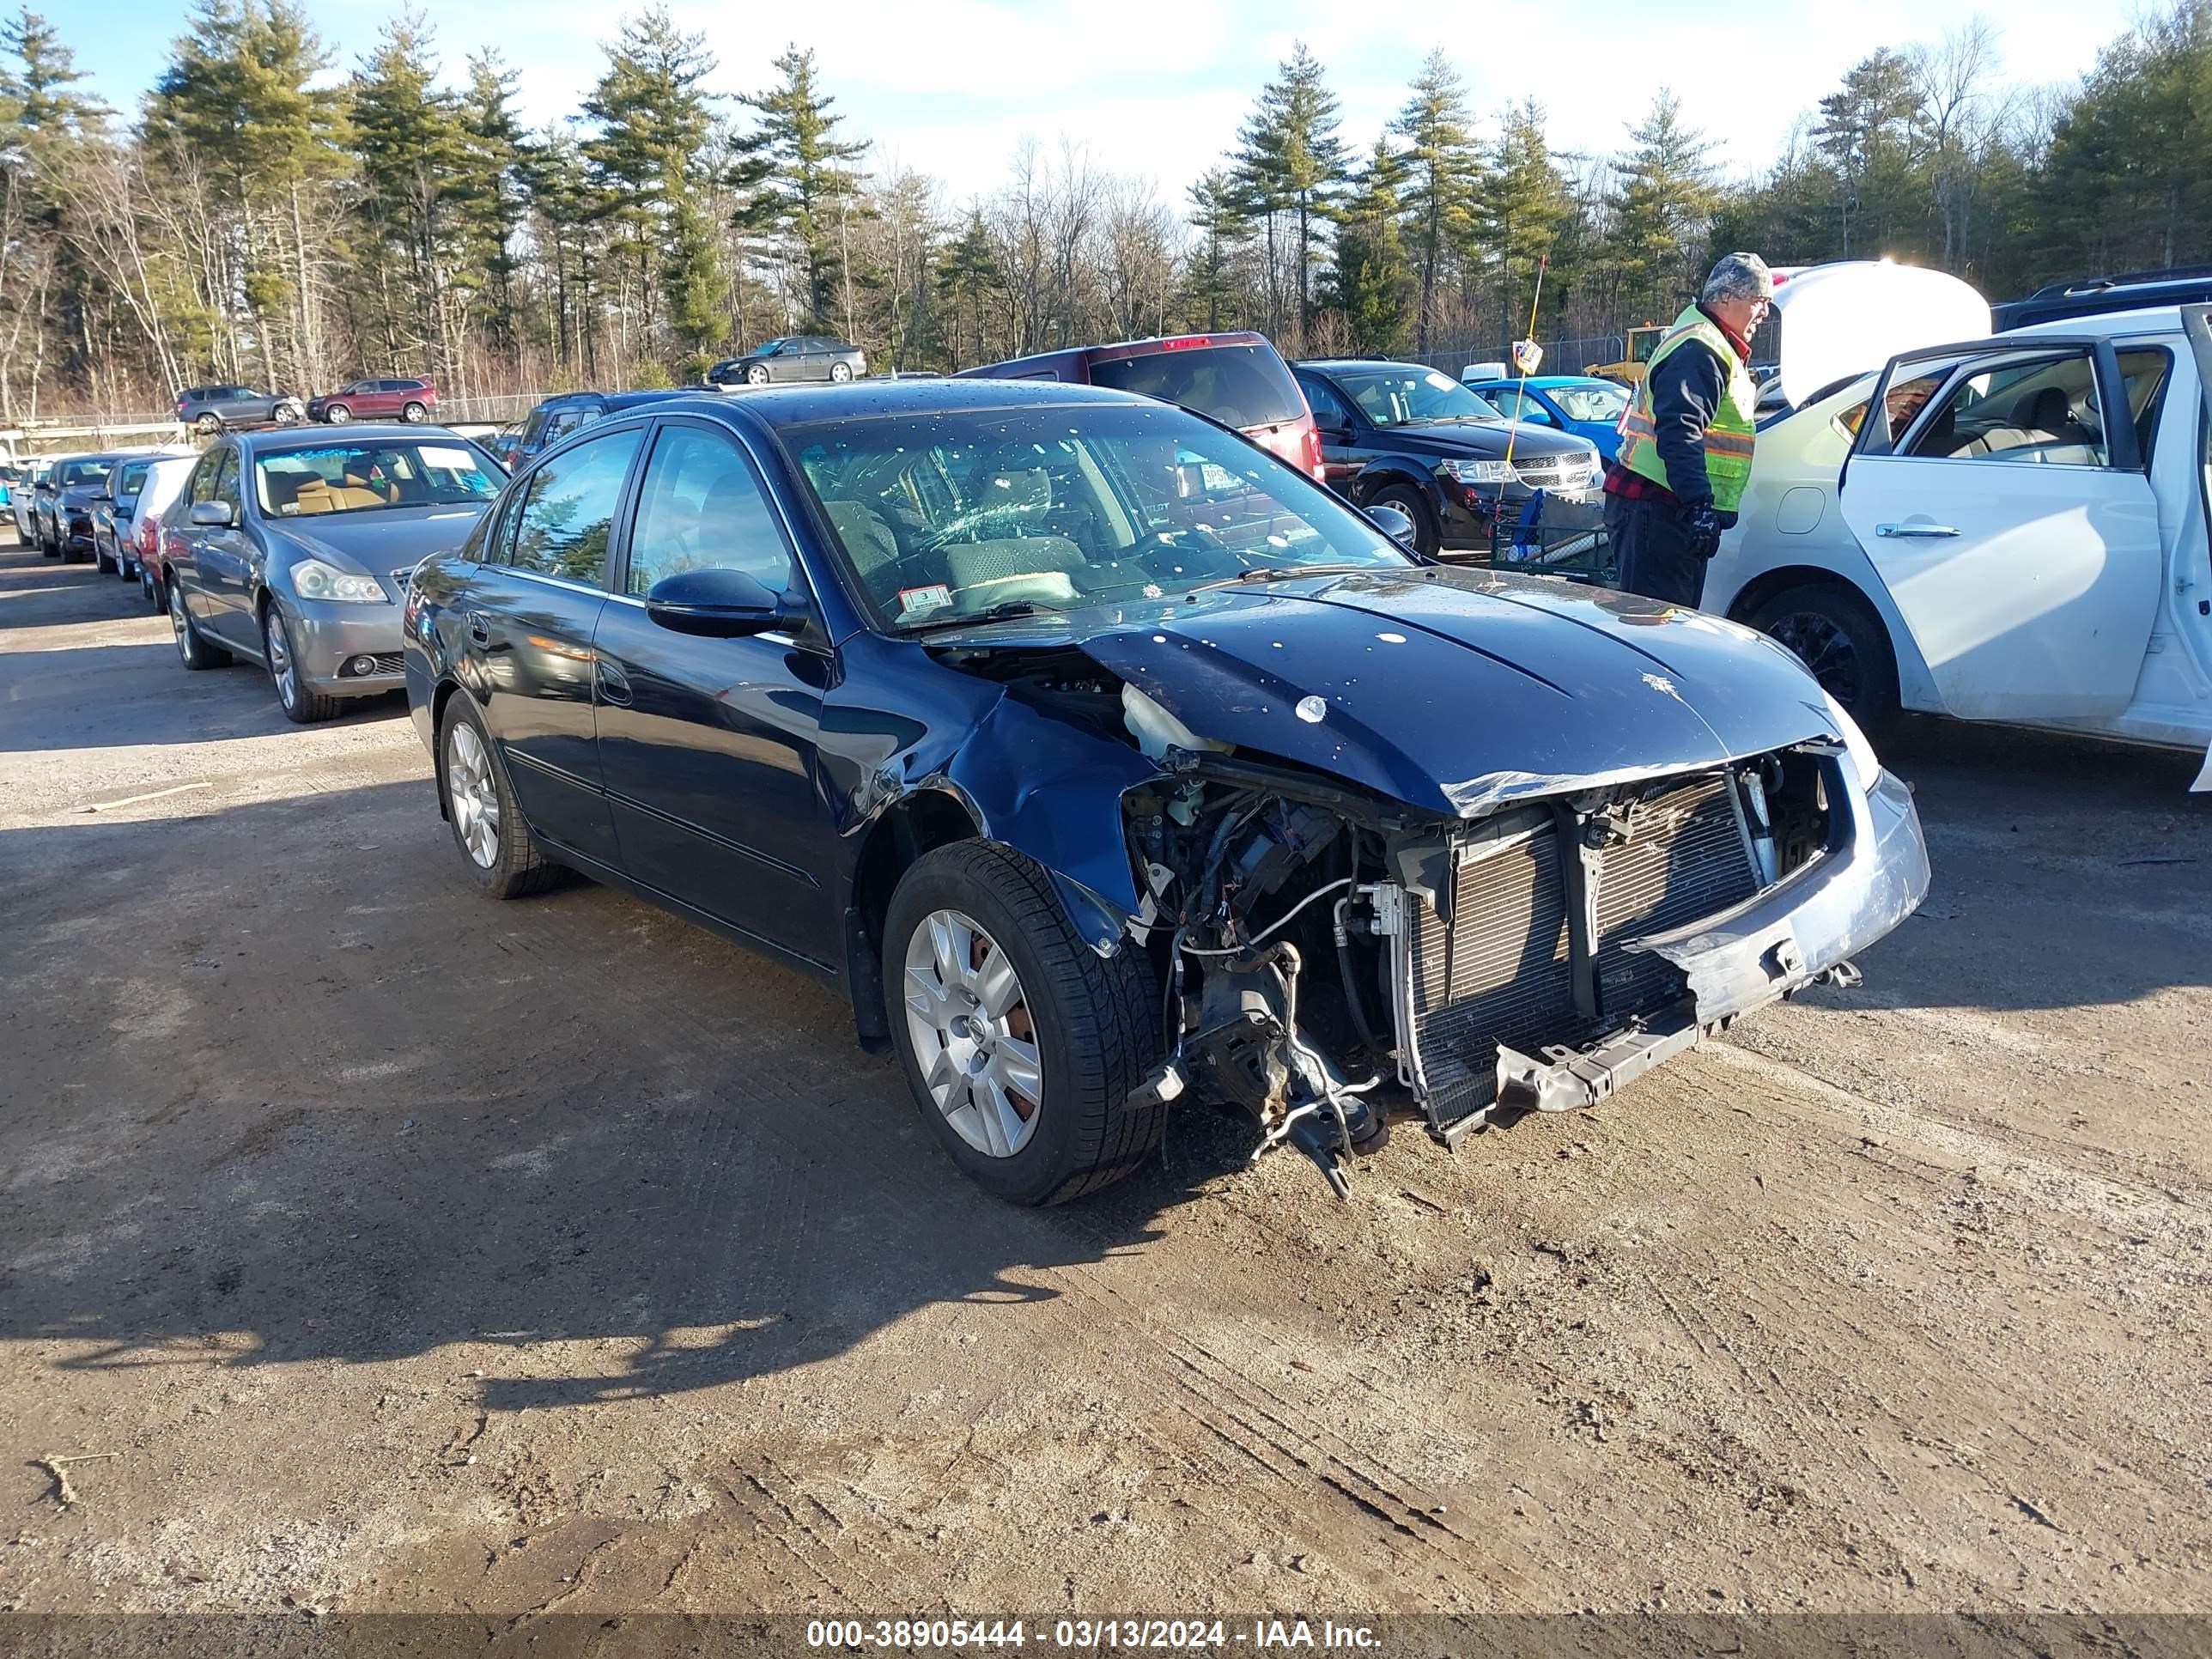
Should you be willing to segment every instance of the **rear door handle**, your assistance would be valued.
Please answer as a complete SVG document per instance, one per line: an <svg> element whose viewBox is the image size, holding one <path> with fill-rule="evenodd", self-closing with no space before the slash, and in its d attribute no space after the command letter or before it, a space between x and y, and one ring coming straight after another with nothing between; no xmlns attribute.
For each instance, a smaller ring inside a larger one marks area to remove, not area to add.
<svg viewBox="0 0 2212 1659"><path fill-rule="evenodd" d="M603 656L596 661L596 674L602 699L611 705L629 707L633 696L631 684L622 670Z"/></svg>
<svg viewBox="0 0 2212 1659"><path fill-rule="evenodd" d="M472 615L468 618L468 630L471 639L478 645L489 645L491 637L489 627L481 616Z"/></svg>
<svg viewBox="0 0 2212 1659"><path fill-rule="evenodd" d="M1877 537L1884 538L1956 538L1960 533L1954 527L1925 523L1887 523L1875 526Z"/></svg>

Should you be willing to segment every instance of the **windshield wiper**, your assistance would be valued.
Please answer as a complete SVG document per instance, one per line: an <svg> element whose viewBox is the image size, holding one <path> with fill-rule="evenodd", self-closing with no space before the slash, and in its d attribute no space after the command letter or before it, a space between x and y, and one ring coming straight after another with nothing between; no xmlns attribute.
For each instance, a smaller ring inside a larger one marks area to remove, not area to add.
<svg viewBox="0 0 2212 1659"><path fill-rule="evenodd" d="M1363 572L1378 568L1371 565L1345 562L1290 566L1255 567L1230 576L1195 585L1189 592L1199 592L1241 584L1255 584L1317 575L1330 575Z"/></svg>
<svg viewBox="0 0 2212 1659"><path fill-rule="evenodd" d="M1028 617L1065 614L1060 610L1027 600L1010 600L989 606L980 611L927 619L900 628L902 636L947 629L975 626Z"/></svg>

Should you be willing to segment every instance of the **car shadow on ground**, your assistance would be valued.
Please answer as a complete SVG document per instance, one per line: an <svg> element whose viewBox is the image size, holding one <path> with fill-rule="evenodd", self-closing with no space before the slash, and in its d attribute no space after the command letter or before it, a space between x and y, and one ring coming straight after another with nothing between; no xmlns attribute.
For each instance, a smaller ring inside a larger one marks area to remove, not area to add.
<svg viewBox="0 0 2212 1659"><path fill-rule="evenodd" d="M0 1044L17 1058L0 1144L10 1200L0 1218L0 1340L67 1342L47 1363L70 1370L383 1361L463 1346L488 1410L509 1411L684 1391L813 1364L940 1303L971 1304L994 1322L1059 1296L1039 1276L1146 1246L1191 1193L1244 1164L1251 1137L1208 1109L1181 1115L1168 1147L1125 1184L1079 1206L1042 1212L1009 1208L965 1182L938 1148L893 1063L861 1054L838 994L609 890L578 882L533 902L500 906L470 889L423 784L408 782L163 821L0 833L0 905L24 923L0 945ZM251 848L251 878L234 880L217 866Z"/></svg>

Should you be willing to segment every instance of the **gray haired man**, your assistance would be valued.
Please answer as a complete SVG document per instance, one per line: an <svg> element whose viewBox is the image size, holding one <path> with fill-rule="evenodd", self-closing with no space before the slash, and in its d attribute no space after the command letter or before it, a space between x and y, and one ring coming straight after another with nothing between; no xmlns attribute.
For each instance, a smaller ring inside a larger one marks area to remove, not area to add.
<svg viewBox="0 0 2212 1659"><path fill-rule="evenodd" d="M1649 359L1644 379L1621 421L1623 443L1606 480L1606 521L1623 590L1673 604L1696 607L1702 594L1706 564L1717 551L1723 530L1733 526L1751 470L1757 389L1749 374L1750 337L1770 308L1774 283L1771 270L1757 255L1737 252L1723 258L1710 272L1697 302L1683 310Z"/></svg>

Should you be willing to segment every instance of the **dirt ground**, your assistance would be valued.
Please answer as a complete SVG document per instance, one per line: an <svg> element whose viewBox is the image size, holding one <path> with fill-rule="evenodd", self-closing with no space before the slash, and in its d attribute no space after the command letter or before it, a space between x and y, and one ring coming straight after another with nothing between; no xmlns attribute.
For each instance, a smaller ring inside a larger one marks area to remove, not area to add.
<svg viewBox="0 0 2212 1659"><path fill-rule="evenodd" d="M187 674L133 586L13 550L0 554L0 1610L915 1611L2171 1610L2212 1608L2212 810L2185 759L1956 728L1905 733L1891 758L1917 786L1936 872L1926 908L1864 960L1867 988L1771 1010L1592 1114L1533 1120L1449 1153L1403 1129L1341 1205L1290 1154L1249 1165L1228 1121L1191 1113L1139 1179L1079 1207L1030 1214L983 1198L941 1158L890 1065L860 1054L833 994L628 898L585 884L504 907L473 896L431 799L427 760L396 700L312 731L287 726L258 670Z"/></svg>

